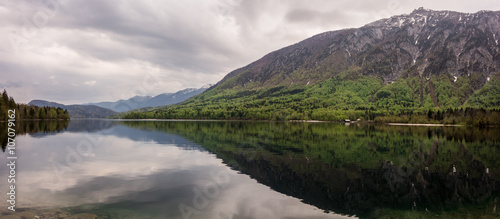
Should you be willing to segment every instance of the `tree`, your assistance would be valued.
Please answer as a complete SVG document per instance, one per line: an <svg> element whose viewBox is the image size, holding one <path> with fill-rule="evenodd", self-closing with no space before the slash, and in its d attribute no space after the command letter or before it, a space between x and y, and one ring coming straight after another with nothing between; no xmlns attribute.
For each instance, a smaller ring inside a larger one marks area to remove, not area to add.
<svg viewBox="0 0 500 219"><path fill-rule="evenodd" d="M27 115L29 115L28 119L35 119L35 111L33 107L32 106L29 110L29 114Z"/></svg>
<svg viewBox="0 0 500 219"><path fill-rule="evenodd" d="M9 100L8 94L7 93L5 89L4 88L2 95L2 99L4 104L7 104Z"/></svg>
<svg viewBox="0 0 500 219"><path fill-rule="evenodd" d="M39 117L40 119L44 119L47 118L47 114L45 109L44 107L40 107L38 110Z"/></svg>
<svg viewBox="0 0 500 219"><path fill-rule="evenodd" d="M52 107L51 107L48 113L48 114L47 118L50 119L57 119L57 111Z"/></svg>
<svg viewBox="0 0 500 219"><path fill-rule="evenodd" d="M11 109L15 109L16 108L16 104L12 96L11 98L10 96L8 104L10 110Z"/></svg>

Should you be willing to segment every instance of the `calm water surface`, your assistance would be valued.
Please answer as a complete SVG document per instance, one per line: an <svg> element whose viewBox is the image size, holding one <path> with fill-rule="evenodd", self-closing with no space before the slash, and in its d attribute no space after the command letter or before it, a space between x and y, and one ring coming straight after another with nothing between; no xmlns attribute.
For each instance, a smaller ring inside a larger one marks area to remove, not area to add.
<svg viewBox="0 0 500 219"><path fill-rule="evenodd" d="M382 217L470 217L498 217L500 166L500 130L492 128L484 129L457 127L403 127L326 123L187 121L139 121L73 120L69 124L39 123L18 124L17 147L17 207L21 211L34 211L31 209L62 209L69 214L91 213L101 218L343 218L348 216L365 218ZM1 156L0 187L2 191L8 191L7 152ZM8 202L0 204L2 216L16 216L6 210ZM0 197L7 201L6 192Z"/></svg>

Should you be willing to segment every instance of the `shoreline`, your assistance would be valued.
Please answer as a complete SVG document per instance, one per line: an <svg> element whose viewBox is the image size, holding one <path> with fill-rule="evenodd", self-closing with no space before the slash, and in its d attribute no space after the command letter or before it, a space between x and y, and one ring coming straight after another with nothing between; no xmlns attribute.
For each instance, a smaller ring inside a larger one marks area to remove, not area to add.
<svg viewBox="0 0 500 219"><path fill-rule="evenodd" d="M334 121L312 120L256 120L234 119L116 119L102 118L104 119L97 118L93 118L96 120L101 120L122 121L231 121L235 122L233 121L260 122L293 122L314 123L350 123L354 124L359 122L356 121L348 122L338 121ZM84 120L89 120L87 119L81 119Z"/></svg>
<svg viewBox="0 0 500 219"><path fill-rule="evenodd" d="M395 126L419 126L436 127L446 127L444 126L451 127L460 127L465 125L444 124L427 124L409 123L386 123L386 125Z"/></svg>
<svg viewBox="0 0 500 219"><path fill-rule="evenodd" d="M99 120L122 121L201 121L205 122L214 121L236 121L259 122L287 122L310 123L344 123L349 124L368 123L384 125L397 126L413 126L436 127L462 127L466 125L454 124L442 124L420 123L378 123L371 121L353 121L349 122L339 121L334 121L312 120L255 120L233 119L226 119L228 120L222 119L126 119L104 118L84 118L82 119L74 119L77 120Z"/></svg>

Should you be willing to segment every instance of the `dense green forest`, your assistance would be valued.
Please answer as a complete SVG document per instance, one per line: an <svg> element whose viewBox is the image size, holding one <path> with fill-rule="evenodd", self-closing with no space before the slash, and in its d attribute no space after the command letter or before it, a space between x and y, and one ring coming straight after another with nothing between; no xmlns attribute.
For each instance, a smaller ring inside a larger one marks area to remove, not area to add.
<svg viewBox="0 0 500 219"><path fill-rule="evenodd" d="M6 90L4 90L0 98L0 121L6 121L8 118L8 110L15 110L16 116L16 120L69 120L69 115L67 111L60 108L51 107L47 107L29 106L25 104L17 104L13 97L9 97Z"/></svg>
<svg viewBox="0 0 500 219"><path fill-rule="evenodd" d="M114 118L135 119L233 119L256 120L308 120L341 121L345 119L355 120L359 119L380 122L424 123L461 124L484 126L493 125L500 125L500 74L497 74L480 89L473 90L476 82L487 79L462 76L455 79L448 75L434 75L427 79L419 76L415 70L407 72L403 77L386 85L380 77L374 76L362 75L358 68L352 68L316 85L293 85L264 88L259 87L253 88L251 84L244 87L238 86L227 90L220 86L179 104L171 106L138 110L118 115ZM472 76L477 77L477 73Z"/></svg>

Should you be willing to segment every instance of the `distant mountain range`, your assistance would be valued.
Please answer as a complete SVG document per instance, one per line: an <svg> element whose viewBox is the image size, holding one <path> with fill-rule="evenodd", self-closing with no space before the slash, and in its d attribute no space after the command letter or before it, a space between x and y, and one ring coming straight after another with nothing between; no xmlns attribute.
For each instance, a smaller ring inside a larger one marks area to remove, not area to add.
<svg viewBox="0 0 500 219"><path fill-rule="evenodd" d="M118 113L112 110L92 105L66 105L54 102L51 102L43 100L33 100L28 103L28 105L33 106L43 107L47 106L54 107L59 107L68 111L70 118L105 118Z"/></svg>
<svg viewBox="0 0 500 219"><path fill-rule="evenodd" d="M173 104L179 103L201 93L212 86L211 84L204 86L200 88L189 88L173 93L163 93L153 97L151 96L136 96L126 100L120 100L112 102L107 102L87 103L82 105L93 105L112 110L118 112L123 112L136 109L150 107L155 107Z"/></svg>
<svg viewBox="0 0 500 219"><path fill-rule="evenodd" d="M67 110L71 118L105 118L116 114L119 112L123 112L136 109L150 107L155 107L179 103L201 93L213 85L208 84L200 88L189 88L173 93L164 93L153 97L149 96L136 96L126 100L120 100L113 102L104 102L80 104L66 105L55 102L52 102L44 100L33 100L28 103L28 105L41 107L48 106L59 107Z"/></svg>

